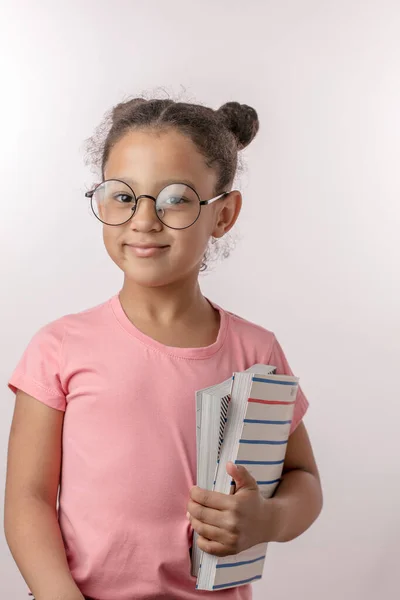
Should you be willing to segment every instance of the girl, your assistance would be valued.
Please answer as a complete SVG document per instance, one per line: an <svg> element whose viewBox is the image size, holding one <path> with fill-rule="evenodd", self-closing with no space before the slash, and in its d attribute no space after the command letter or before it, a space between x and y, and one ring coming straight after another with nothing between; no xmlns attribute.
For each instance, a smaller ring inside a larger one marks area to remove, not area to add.
<svg viewBox="0 0 400 600"><path fill-rule="evenodd" d="M102 182L86 194L102 228L107 253L125 275L122 291L102 305L58 320L44 327L31 341L9 383L17 398L10 437L6 491L5 532L12 554L36 600L95 600L186 599L211 596L211 592L195 591L195 578L190 575L190 549L194 530L199 533L199 546L209 553L223 556L236 553L263 541L285 542L302 534L318 516L322 502L320 482L309 439L302 419L309 403L299 389L282 479L273 499L264 500L249 472L230 463L225 467L236 483L236 493L229 496L196 488L195 391L221 381L255 363L275 364L278 373L292 373L274 334L223 310L201 294L198 278L209 241L219 240L234 226L241 209L242 195L232 188L239 151L252 141L260 125L254 108L229 102L218 110L167 100L134 99L118 105L111 113L111 122L103 142L95 136L96 155L100 160ZM213 593L230 600L251 598L250 584Z"/></svg>

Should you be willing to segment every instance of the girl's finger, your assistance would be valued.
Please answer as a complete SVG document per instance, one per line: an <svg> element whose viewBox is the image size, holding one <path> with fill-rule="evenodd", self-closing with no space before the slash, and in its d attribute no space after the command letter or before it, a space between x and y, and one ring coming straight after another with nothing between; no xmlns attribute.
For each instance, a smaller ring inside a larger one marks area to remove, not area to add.
<svg viewBox="0 0 400 600"><path fill-rule="evenodd" d="M218 542L213 541L205 538L200 535L197 540L197 544L199 548L209 554L221 557L228 556L236 553L234 550Z"/></svg>
<svg viewBox="0 0 400 600"><path fill-rule="evenodd" d="M215 526L216 527L224 527L224 513L219 510L211 509L190 500L188 504L188 511L191 517L193 517L202 522L206 524Z"/></svg>
<svg viewBox="0 0 400 600"><path fill-rule="evenodd" d="M217 542L224 546L231 546L233 541L233 535L227 531L218 527L213 526L198 520L194 517L191 517L190 521L193 529L202 537L209 541Z"/></svg>

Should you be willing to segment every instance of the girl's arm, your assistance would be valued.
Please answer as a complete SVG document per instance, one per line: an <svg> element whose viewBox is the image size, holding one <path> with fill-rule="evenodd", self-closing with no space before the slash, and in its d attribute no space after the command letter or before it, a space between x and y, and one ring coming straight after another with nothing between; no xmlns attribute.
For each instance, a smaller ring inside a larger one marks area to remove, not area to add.
<svg viewBox="0 0 400 600"><path fill-rule="evenodd" d="M9 442L4 521L5 533L8 545L20 571L36 600L85 600L72 578L67 561L56 510L61 463L63 412L49 407L23 392L18 391Z"/></svg>
<svg viewBox="0 0 400 600"><path fill-rule="evenodd" d="M321 485L318 471L308 434L302 421L290 437L288 443L285 460L282 479L273 498L267 501L273 510L268 509L265 513L266 521L266 529L274 531L273 541L280 542L290 541L305 532L317 518L321 511L323 502Z"/></svg>

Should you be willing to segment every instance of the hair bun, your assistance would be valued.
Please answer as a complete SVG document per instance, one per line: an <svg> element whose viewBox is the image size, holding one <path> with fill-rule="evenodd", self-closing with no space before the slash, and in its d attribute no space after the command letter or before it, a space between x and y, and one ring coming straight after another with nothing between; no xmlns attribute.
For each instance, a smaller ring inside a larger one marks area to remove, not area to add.
<svg viewBox="0 0 400 600"><path fill-rule="evenodd" d="M220 107L216 112L226 126L232 133L235 137L237 141L238 149L241 150L250 144L256 135L259 129L259 121L257 113L255 109L245 104L241 104L237 102L228 102Z"/></svg>

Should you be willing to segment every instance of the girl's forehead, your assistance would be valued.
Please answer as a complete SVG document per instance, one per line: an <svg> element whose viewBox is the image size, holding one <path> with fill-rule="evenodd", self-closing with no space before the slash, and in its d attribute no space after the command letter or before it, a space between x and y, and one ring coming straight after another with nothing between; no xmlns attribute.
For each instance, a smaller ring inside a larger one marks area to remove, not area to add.
<svg viewBox="0 0 400 600"><path fill-rule="evenodd" d="M114 145L110 153L109 162L126 161L132 161L166 163L183 162L189 166L205 166L204 158L190 139L174 130L170 130L158 132L142 130L135 130L127 133Z"/></svg>
<svg viewBox="0 0 400 600"><path fill-rule="evenodd" d="M127 178L131 181L145 182L166 180L185 181L190 181L197 186L214 186L217 178L214 170L207 166L205 159L190 138L172 129L162 131L142 130L134 130L127 133L112 147L105 169L105 178Z"/></svg>

